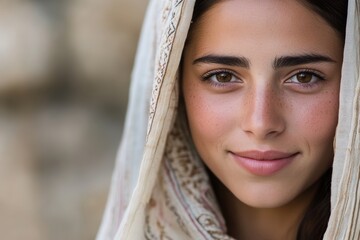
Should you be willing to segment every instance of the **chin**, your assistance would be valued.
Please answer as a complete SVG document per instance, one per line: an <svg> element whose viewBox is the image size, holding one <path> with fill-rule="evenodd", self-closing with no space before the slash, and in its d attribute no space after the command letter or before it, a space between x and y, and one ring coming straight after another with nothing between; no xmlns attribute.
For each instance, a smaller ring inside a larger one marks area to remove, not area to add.
<svg viewBox="0 0 360 240"><path fill-rule="evenodd" d="M238 192L235 196L240 202L248 206L253 208L266 209L273 209L282 207L292 203L299 197L303 194L293 191L284 191L283 186L277 189L272 188L269 186L264 186L264 188L251 187L251 190L248 189L244 191Z"/></svg>
<svg viewBox="0 0 360 240"><path fill-rule="evenodd" d="M265 200L264 196L262 199L253 199L245 200L239 199L241 202L249 207L253 208L264 209L274 209L282 207L288 204L293 199L288 199L270 198L266 198Z"/></svg>

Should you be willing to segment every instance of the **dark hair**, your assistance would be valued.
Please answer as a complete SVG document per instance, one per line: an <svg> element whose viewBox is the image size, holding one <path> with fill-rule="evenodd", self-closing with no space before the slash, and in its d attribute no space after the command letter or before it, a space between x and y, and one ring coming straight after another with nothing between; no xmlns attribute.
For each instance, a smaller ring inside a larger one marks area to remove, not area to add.
<svg viewBox="0 0 360 240"><path fill-rule="evenodd" d="M330 214L330 192L332 168L331 168L321 177L319 186L316 194L310 205L305 213L303 218L299 226L297 234L297 240L322 240L327 227ZM321 17L335 30L336 30L343 40L345 40L347 12L348 0L333 0L329 1L325 0L297 0L311 10L317 13ZM222 0L197 0L195 4L192 20L193 24L197 22L202 15L217 3L218 3Z"/></svg>
<svg viewBox="0 0 360 240"><path fill-rule="evenodd" d="M324 0L296 0L303 4L310 9L315 12L320 16L333 28L344 38L346 30L347 11L348 1L346 0L330 0L332 1ZM193 23L197 21L204 13L217 3L218 3L222 0L197 0L195 4L192 20Z"/></svg>
<svg viewBox="0 0 360 240"><path fill-rule="evenodd" d="M330 214L330 203L331 179L332 169L330 168L321 178L319 187L317 191L300 224L298 229L297 236L297 240L306 240L310 239L315 240L322 240L327 227Z"/></svg>
<svg viewBox="0 0 360 240"><path fill-rule="evenodd" d="M345 37L346 30L347 12L348 0L330 0L332 1L324 0L298 0L310 9L317 13L320 16L333 28L339 32L344 40Z"/></svg>

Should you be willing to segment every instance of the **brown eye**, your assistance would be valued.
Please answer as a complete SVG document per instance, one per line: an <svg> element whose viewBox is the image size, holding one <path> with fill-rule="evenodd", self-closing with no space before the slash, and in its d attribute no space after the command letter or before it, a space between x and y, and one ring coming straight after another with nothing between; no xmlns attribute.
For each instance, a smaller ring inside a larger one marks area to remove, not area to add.
<svg viewBox="0 0 360 240"><path fill-rule="evenodd" d="M296 76L297 81L301 83L307 83L311 82L311 81L313 78L314 77L312 73L311 73L301 72L303 73L298 73Z"/></svg>
<svg viewBox="0 0 360 240"><path fill-rule="evenodd" d="M221 73L217 73L215 76L217 81L222 83L229 82L232 80L233 75L231 73L223 72Z"/></svg>
<svg viewBox="0 0 360 240"><path fill-rule="evenodd" d="M289 83L296 84L300 86L313 86L319 83L324 80L325 80L325 77L320 73L316 71L304 69L295 73L289 78L285 81L285 83Z"/></svg>

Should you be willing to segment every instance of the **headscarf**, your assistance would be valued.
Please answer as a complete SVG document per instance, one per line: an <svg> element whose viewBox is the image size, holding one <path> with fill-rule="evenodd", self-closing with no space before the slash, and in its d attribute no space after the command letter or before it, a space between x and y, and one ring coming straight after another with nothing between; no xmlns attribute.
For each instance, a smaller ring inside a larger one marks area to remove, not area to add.
<svg viewBox="0 0 360 240"><path fill-rule="evenodd" d="M197 155L185 126L185 119L182 113L182 107L179 103L179 64L191 21L195 0L150 0L144 22L132 77L129 102L123 135L115 166L108 200L102 223L96 239L101 240L119 239L123 240L156 239L233 239L226 234L226 227L217 203L205 168ZM333 167L331 197L331 213L324 240L360 240L360 94L359 65L360 61L359 36L360 0L349 0L340 96L339 118L334 144L335 153Z"/></svg>

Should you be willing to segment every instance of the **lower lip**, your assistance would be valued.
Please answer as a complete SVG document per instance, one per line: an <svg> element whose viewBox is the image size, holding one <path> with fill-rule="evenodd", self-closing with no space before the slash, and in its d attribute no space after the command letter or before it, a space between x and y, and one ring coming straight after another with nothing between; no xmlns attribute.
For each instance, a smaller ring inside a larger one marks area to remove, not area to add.
<svg viewBox="0 0 360 240"><path fill-rule="evenodd" d="M259 160L248 158L243 157L233 154L231 155L233 155L236 162L237 163L249 172L255 175L262 176L269 176L274 174L284 168L289 164L290 164L297 154L291 155L290 157L278 159L268 160Z"/></svg>

